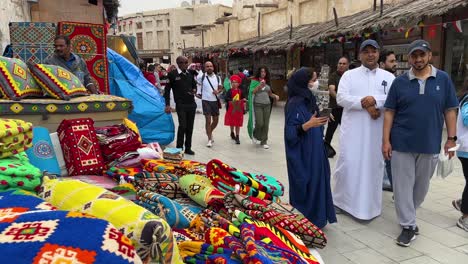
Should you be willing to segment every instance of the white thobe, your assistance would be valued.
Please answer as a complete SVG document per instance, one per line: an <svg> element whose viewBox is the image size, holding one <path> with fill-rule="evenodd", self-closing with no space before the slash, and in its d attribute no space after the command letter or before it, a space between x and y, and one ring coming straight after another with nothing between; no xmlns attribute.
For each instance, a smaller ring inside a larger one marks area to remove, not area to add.
<svg viewBox="0 0 468 264"><path fill-rule="evenodd" d="M339 82L337 97L337 103L344 108L340 128L340 143L339 154L333 180L334 189L333 196L334 204L358 219L369 220L381 214L382 196L382 185L384 169L384 162L381 151L383 124L383 108L388 92L395 77L390 73L381 69L370 70L363 66L345 72ZM381 115L377 120L373 120L365 109L361 105L361 99L367 96L373 96L376 101L376 107L381 110Z"/></svg>

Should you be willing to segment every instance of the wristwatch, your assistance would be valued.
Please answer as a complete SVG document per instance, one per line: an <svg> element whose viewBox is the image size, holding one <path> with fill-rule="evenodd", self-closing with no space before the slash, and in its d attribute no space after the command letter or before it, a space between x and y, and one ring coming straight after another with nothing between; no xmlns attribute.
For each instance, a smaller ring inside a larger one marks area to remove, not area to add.
<svg viewBox="0 0 468 264"><path fill-rule="evenodd" d="M456 142L457 140L457 136L452 136L454 137L448 137L447 140L451 140Z"/></svg>

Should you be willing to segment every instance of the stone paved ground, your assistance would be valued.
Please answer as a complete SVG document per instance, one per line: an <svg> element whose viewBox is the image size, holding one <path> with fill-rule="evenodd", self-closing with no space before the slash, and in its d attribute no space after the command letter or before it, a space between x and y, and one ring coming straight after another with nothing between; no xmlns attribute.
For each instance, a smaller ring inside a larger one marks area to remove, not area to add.
<svg viewBox="0 0 468 264"><path fill-rule="evenodd" d="M400 230L397 220L391 193L383 192L383 211L381 216L371 221L358 221L347 215L338 215L338 223L327 226L324 230L328 238L328 244L326 248L319 251L325 263L338 264L358 263L363 264L390 263L413 264L434 264L438 263L463 264L468 263L468 233L458 228L455 224L460 214L452 208L451 201L461 195L464 184L464 180L460 163L456 160L454 173L445 180L434 179L431 183L430 191L424 203L417 213L417 220L421 233L408 249L397 246L394 242L395 237L399 235ZM207 162L214 157L245 171L263 172L274 176L286 185L285 201L288 201L287 171L283 139L284 117L282 107L277 106L273 110L270 126L269 143L271 148L267 150L251 144L248 138L245 127L241 131L241 145L236 145L229 139L229 128L223 125L224 111L220 116L221 123L215 132L215 143L212 149L205 146L207 141L204 129L204 117L197 113L193 143L193 148L196 154L192 159ZM338 130L332 143L338 151ZM332 170L335 166L336 158L330 159ZM174 114L174 120L177 127L177 118Z"/></svg>

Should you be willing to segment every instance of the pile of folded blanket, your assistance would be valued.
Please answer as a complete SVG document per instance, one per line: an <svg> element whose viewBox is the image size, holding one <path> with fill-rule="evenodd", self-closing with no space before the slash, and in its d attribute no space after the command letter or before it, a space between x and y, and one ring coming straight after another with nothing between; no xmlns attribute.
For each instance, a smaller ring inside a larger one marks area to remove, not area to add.
<svg viewBox="0 0 468 264"><path fill-rule="evenodd" d="M31 123L20 120L10 119L6 119L0 118L0 158L9 157L24 151L32 146L32 138L33 140L32 131L33 127Z"/></svg>

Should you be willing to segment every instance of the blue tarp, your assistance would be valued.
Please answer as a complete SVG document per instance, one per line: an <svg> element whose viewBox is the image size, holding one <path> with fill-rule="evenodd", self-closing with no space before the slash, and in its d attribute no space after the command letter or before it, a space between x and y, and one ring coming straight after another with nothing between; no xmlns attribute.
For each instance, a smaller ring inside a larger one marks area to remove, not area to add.
<svg viewBox="0 0 468 264"><path fill-rule="evenodd" d="M125 58L109 48L107 50L109 66L110 94L127 98L133 101L133 111L129 114L129 119L135 122L139 129L142 139L144 143L158 142L162 145L167 145L174 140L174 123L171 114L164 113L165 103L164 98L155 88L152 84L147 81L139 69Z"/></svg>

